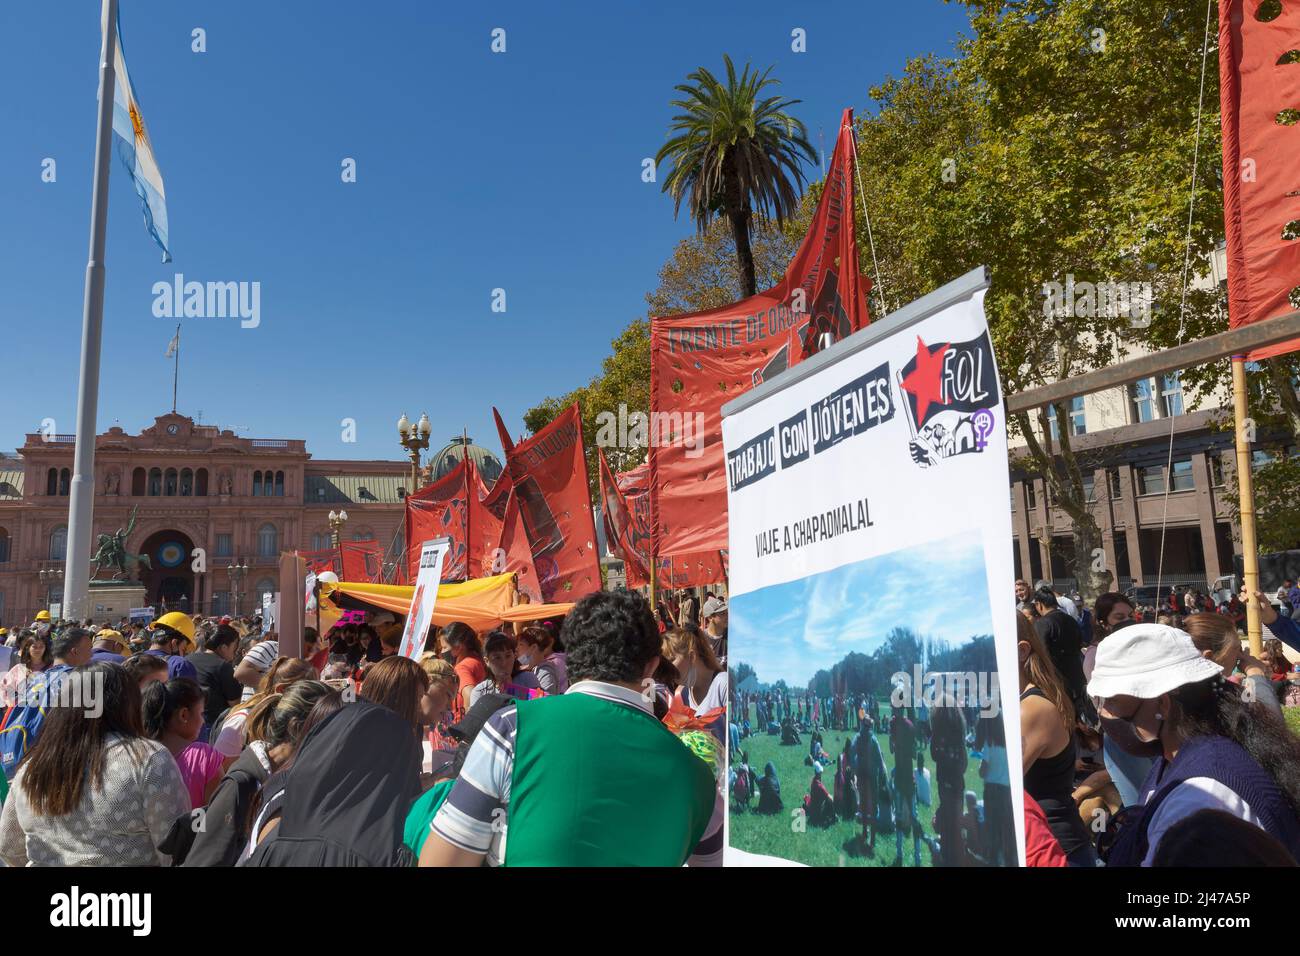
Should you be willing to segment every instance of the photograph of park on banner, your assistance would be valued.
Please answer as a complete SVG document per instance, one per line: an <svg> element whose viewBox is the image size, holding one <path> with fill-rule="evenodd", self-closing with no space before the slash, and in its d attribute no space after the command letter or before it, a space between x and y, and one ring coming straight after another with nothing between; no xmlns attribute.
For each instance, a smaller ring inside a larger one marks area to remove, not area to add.
<svg viewBox="0 0 1300 956"><path fill-rule="evenodd" d="M730 638L737 653L731 665L739 746L732 745L729 843L740 851L812 865L844 866L1016 865L1016 838L982 536L970 532L845 564L832 570L732 597ZM943 600L935 600L917 583L944 581Z"/></svg>

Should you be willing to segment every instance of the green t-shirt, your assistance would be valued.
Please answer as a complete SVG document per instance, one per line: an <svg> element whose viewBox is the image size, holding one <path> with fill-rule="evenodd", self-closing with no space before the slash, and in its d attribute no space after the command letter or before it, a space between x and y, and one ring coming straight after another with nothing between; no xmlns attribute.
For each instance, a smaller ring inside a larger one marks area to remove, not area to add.
<svg viewBox="0 0 1300 956"><path fill-rule="evenodd" d="M522 702L517 705L517 728L511 784L505 864L511 866L682 866L705 832L715 804L715 780L708 766L650 714L631 706L585 694L572 693Z"/></svg>
<svg viewBox="0 0 1300 956"><path fill-rule="evenodd" d="M414 802L405 822L403 840L404 844L409 847L417 859L430 832L430 826L439 809L447 797L455 783L455 779L447 779L434 785Z"/></svg>

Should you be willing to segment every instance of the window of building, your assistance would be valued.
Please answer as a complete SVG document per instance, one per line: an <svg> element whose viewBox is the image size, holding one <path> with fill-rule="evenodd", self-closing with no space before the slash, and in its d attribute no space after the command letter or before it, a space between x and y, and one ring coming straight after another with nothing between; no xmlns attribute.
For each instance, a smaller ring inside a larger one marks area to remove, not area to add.
<svg viewBox="0 0 1300 956"><path fill-rule="evenodd" d="M1025 482L1025 484L1028 506L1029 510L1036 510L1037 506L1035 487L1033 480Z"/></svg>
<svg viewBox="0 0 1300 956"><path fill-rule="evenodd" d="M1110 495L1113 501L1121 499L1123 490L1120 470L1117 468L1111 468L1107 471L1110 488Z"/></svg>
<svg viewBox="0 0 1300 956"><path fill-rule="evenodd" d="M258 554L262 557L275 557L278 553L278 535L276 527L271 523L262 525L258 532Z"/></svg>
<svg viewBox="0 0 1300 956"><path fill-rule="evenodd" d="M145 468L138 467L133 470L132 477L132 496L144 496L146 493L147 483Z"/></svg>
<svg viewBox="0 0 1300 956"><path fill-rule="evenodd" d="M1133 410L1133 423L1151 422L1156 416L1151 380L1145 379L1129 384L1129 395Z"/></svg>
<svg viewBox="0 0 1300 956"><path fill-rule="evenodd" d="M332 540L331 535L327 532L318 532L313 534L312 539L312 549L317 551L329 549L332 545Z"/></svg>
<svg viewBox="0 0 1300 956"><path fill-rule="evenodd" d="M208 496L208 471L204 468L199 468L195 473L195 496Z"/></svg>
<svg viewBox="0 0 1300 956"><path fill-rule="evenodd" d="M1163 493L1165 489L1164 480L1164 468L1158 464L1153 466L1140 467L1136 469L1139 493L1145 495Z"/></svg>
<svg viewBox="0 0 1300 956"><path fill-rule="evenodd" d="M58 493L58 470L55 468L49 468L47 473L46 494L49 496L56 496Z"/></svg>
<svg viewBox="0 0 1300 956"><path fill-rule="evenodd" d="M188 497L193 495L193 471L189 468L183 468L180 473L180 495Z"/></svg>
<svg viewBox="0 0 1300 956"><path fill-rule="evenodd" d="M161 469L156 467L149 470L148 496L159 496L162 494L163 480Z"/></svg>
<svg viewBox="0 0 1300 956"><path fill-rule="evenodd" d="M10 558L10 537L8 532L5 528L0 528L0 564L9 562ZM4 620L1 615L0 620Z"/></svg>
<svg viewBox="0 0 1300 956"><path fill-rule="evenodd" d="M229 533L218 533L216 536L216 548L215 555L218 557L229 557L233 556L233 536Z"/></svg>
<svg viewBox="0 0 1300 956"><path fill-rule="evenodd" d="M275 474L274 489L274 495L282 498L285 494L285 476L283 471L277 471Z"/></svg>
<svg viewBox="0 0 1300 956"><path fill-rule="evenodd" d="M262 473L260 470L254 472L253 481L253 496L263 496L263 482Z"/></svg>
<svg viewBox="0 0 1300 956"><path fill-rule="evenodd" d="M1085 501L1090 503L1095 500L1094 494L1095 490L1095 475L1091 472L1085 472L1082 476L1082 484Z"/></svg>
<svg viewBox="0 0 1300 956"><path fill-rule="evenodd" d="M164 474L164 496L176 496L178 489L178 474L176 469L172 468L168 468Z"/></svg>
<svg viewBox="0 0 1300 956"><path fill-rule="evenodd" d="M1182 415L1184 411L1183 392L1179 371L1162 375L1161 382L1162 416L1167 417Z"/></svg>
<svg viewBox="0 0 1300 956"><path fill-rule="evenodd" d="M50 560L66 560L67 538L67 530L66 526L60 526L52 530L49 541L49 549L48 556Z"/></svg>
<svg viewBox="0 0 1300 956"><path fill-rule="evenodd" d="M231 614L232 612L231 608L230 593L227 591L215 591L212 596L212 615L218 617Z"/></svg>
<svg viewBox="0 0 1300 956"><path fill-rule="evenodd" d="M1171 491L1182 491L1193 490L1194 486L1192 463L1190 459L1172 461L1171 470Z"/></svg>
<svg viewBox="0 0 1300 956"><path fill-rule="evenodd" d="M1212 486L1217 488L1225 485L1223 457L1219 454L1210 454L1209 459Z"/></svg>

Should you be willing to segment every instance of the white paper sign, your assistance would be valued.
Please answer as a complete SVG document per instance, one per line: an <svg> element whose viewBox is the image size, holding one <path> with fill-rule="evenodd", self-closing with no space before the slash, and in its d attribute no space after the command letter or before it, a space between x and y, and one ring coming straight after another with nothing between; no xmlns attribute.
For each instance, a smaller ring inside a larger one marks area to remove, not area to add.
<svg viewBox="0 0 1300 956"><path fill-rule="evenodd" d="M450 548L450 537L440 537L422 543L418 574L410 607L407 614L399 652L403 656L416 660L422 651L436 603L444 559Z"/></svg>
<svg viewBox="0 0 1300 956"><path fill-rule="evenodd" d="M733 849L813 863L836 859L842 865L1015 865L1023 856L1017 654L1006 432L1001 392L982 304L986 284L975 276L954 283L927 309L924 300L834 346L806 368L798 366L724 409L730 547L729 665L752 667L755 678L731 719L753 733L742 742L757 811L769 763L781 786L783 824L778 841L760 812L731 812L728 838ZM969 789L986 819L984 846L965 847L962 829Z"/></svg>

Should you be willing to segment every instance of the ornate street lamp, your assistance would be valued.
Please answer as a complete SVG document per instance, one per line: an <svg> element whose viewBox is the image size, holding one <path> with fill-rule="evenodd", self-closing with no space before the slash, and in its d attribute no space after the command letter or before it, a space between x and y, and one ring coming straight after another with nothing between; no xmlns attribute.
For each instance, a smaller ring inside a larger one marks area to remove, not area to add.
<svg viewBox="0 0 1300 956"><path fill-rule="evenodd" d="M335 549L340 547L342 528L348 520L348 515L345 509L337 512L331 510L328 516L328 520L331 528L333 545Z"/></svg>
<svg viewBox="0 0 1300 956"><path fill-rule="evenodd" d="M412 462L412 492L419 489L420 452L428 448L431 426L427 414L423 414L417 424L413 426L404 412L397 424L400 445L407 450Z"/></svg>
<svg viewBox="0 0 1300 956"><path fill-rule="evenodd" d="M230 578L232 589L235 595L235 617L242 616L242 583L249 569L247 563L233 563L227 566L227 571Z"/></svg>

